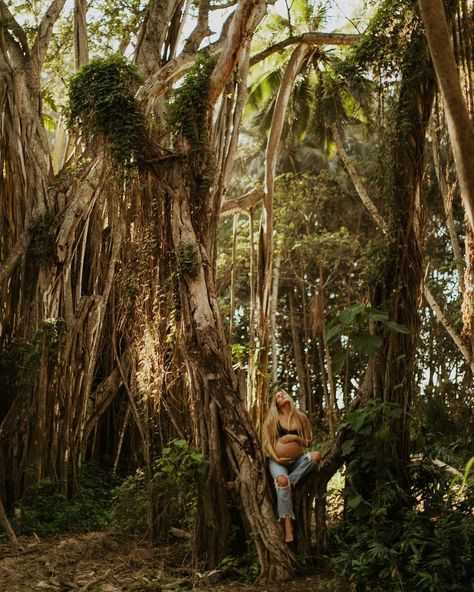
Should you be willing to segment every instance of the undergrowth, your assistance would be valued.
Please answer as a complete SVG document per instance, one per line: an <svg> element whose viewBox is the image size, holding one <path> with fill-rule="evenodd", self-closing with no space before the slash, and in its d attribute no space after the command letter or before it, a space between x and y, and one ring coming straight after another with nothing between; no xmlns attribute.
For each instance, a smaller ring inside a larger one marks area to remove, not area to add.
<svg viewBox="0 0 474 592"><path fill-rule="evenodd" d="M112 516L111 509L112 489L114 485L113 477L94 463L87 463L81 472L80 487L76 494L70 499L61 494L58 484L50 479L41 480L26 493L23 501L16 505L15 515L12 519L12 526L17 534L24 535L36 534L42 536L81 531L101 530L110 523Z"/></svg>
<svg viewBox="0 0 474 592"><path fill-rule="evenodd" d="M474 490L472 478L466 477L463 484L425 461L412 463L410 471L410 488L408 492L403 490L394 476L391 457L382 453L393 437L388 426L389 419L399 416L399 410L395 405L373 400L365 407L348 414L346 422L353 434L344 445L346 460L346 490L347 510L343 521L331 533L330 551L334 568L354 582L356 592L469 592L474 580L474 521L473 514Z"/></svg>

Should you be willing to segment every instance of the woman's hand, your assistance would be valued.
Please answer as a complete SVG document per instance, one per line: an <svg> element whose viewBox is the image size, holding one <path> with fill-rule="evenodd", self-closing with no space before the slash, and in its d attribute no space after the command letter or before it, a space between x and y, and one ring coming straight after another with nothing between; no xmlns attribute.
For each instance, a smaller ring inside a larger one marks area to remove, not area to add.
<svg viewBox="0 0 474 592"><path fill-rule="evenodd" d="M280 442L284 444L294 441L296 441L300 443L301 445L301 440L300 436L293 434L287 434L289 435L285 435L280 438Z"/></svg>

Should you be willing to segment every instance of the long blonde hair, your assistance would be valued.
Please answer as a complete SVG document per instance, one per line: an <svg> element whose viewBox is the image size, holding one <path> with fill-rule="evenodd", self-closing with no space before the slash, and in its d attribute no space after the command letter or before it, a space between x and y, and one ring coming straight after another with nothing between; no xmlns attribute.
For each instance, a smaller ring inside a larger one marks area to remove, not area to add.
<svg viewBox="0 0 474 592"><path fill-rule="evenodd" d="M279 393L285 393L288 397L291 409L288 419L288 426L291 426L292 418L296 417L296 428L299 436L305 437L305 429L301 418L302 414L298 411L292 398L284 389L279 389L273 397L265 420L263 426L263 448L264 452L269 453L269 446L274 447L278 439L278 430L277 425L279 421L279 410L276 402L276 398Z"/></svg>

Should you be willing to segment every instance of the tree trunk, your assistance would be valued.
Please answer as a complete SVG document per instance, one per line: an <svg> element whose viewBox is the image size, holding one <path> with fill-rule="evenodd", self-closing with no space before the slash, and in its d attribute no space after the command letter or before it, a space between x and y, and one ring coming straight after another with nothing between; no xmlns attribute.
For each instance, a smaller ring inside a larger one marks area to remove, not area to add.
<svg viewBox="0 0 474 592"><path fill-rule="evenodd" d="M474 130L463 94L460 82L458 70L455 59L449 30L442 0L419 0L420 7L431 56L443 101L450 138L464 206L472 230L474 233Z"/></svg>
<svg viewBox="0 0 474 592"><path fill-rule="evenodd" d="M199 240L193 226L189 201L189 190L183 180L182 170L177 169L170 183L173 202L173 239L175 251L183 244L190 245L198 263L196 275L183 274L180 280L180 295L186 330L186 353L192 384L193 405L203 410L211 408L213 412L203 414L200 424L198 442L211 462L202 501L205 512L200 518L197 553L209 566L218 564L225 553L227 528L229 523L224 482L228 478L225 472L225 450L231 454L230 464L237 472L235 483L245 520L250 528L260 561L262 579L286 579L292 572L291 556L285 547L267 488L264 461L256 433L249 416L242 406L232 365L230 350L225 338L216 300L212 273L205 247Z"/></svg>
<svg viewBox="0 0 474 592"><path fill-rule="evenodd" d="M277 97L266 151L265 168L265 189L259 238L258 257L258 281L257 300L258 304L257 331L257 342L254 355L249 361L249 371L254 377L252 381L254 388L252 395L252 415L259 431L263 423L268 404L269 392L266 376L268 369L268 361L270 345L269 332L269 325L273 275L273 205L274 183L278 152L286 111L296 75L307 52L306 44L299 44L294 51L284 73Z"/></svg>
<svg viewBox="0 0 474 592"><path fill-rule="evenodd" d="M4 509L3 503L0 498L0 522L6 534L8 539L13 547L20 549L23 549L17 538L11 526L7 516Z"/></svg>

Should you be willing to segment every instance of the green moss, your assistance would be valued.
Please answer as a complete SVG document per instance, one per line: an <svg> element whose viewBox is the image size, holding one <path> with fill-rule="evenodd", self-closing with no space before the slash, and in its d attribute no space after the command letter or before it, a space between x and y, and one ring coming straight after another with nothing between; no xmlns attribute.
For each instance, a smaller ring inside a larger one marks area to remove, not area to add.
<svg viewBox="0 0 474 592"><path fill-rule="evenodd" d="M200 51L197 56L196 61L193 67L184 79L183 84L171 94L168 106L167 119L177 143L182 143L188 154L187 160L191 202L193 214L200 218L203 213L199 210L205 202L206 196L212 184L215 174L215 164L210 142L210 129L212 110L208 101L209 79L217 60L205 51Z"/></svg>
<svg viewBox="0 0 474 592"><path fill-rule="evenodd" d="M136 68L128 63L121 55L105 58L95 58L70 79L68 114L69 127L74 130L80 130L85 138L90 141L98 140L103 141L116 162L123 165L134 160L140 139L143 135L145 127L145 117L135 97L136 92L142 80Z"/></svg>
<svg viewBox="0 0 474 592"><path fill-rule="evenodd" d="M200 51L197 56L194 66L185 77L182 85L171 94L168 106L167 120L176 136L181 135L189 144L192 151L196 153L204 153L208 147L208 132L209 102L208 104L209 79L216 62L216 58L211 56L205 51Z"/></svg>
<svg viewBox="0 0 474 592"><path fill-rule="evenodd" d="M176 273L179 275L187 274L191 277L196 277L199 271L199 267L200 267L198 254L193 244L182 242L178 246L176 255L177 257L177 262Z"/></svg>

